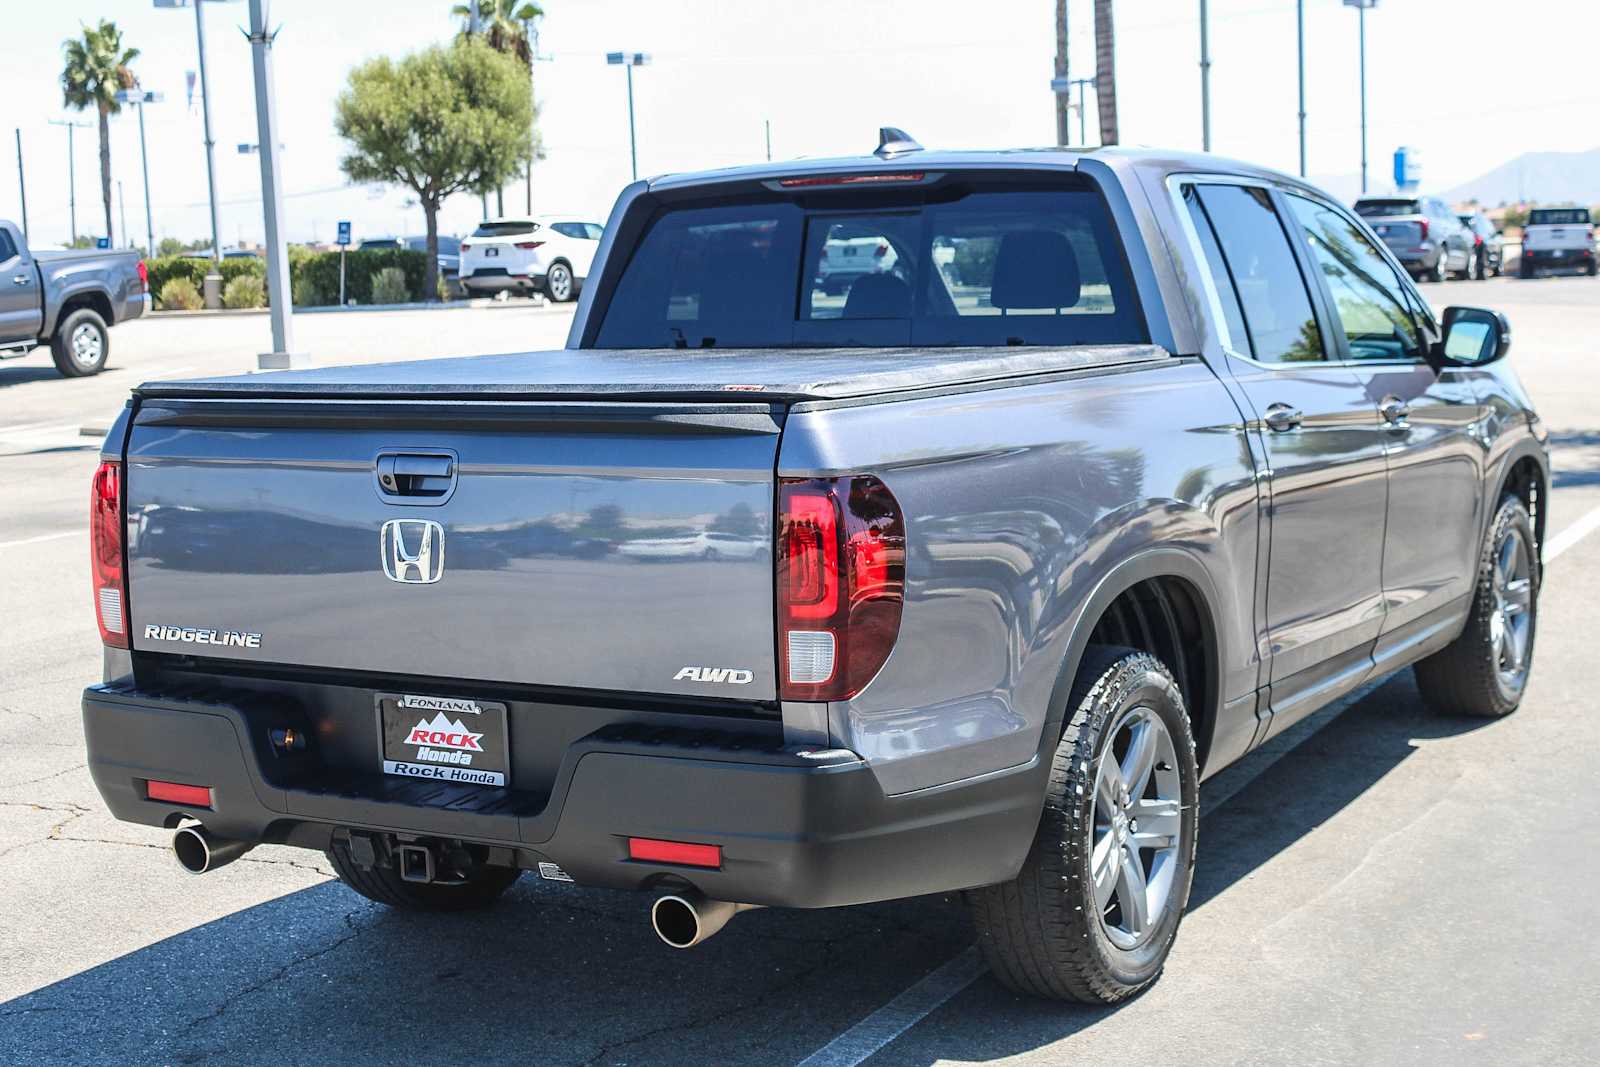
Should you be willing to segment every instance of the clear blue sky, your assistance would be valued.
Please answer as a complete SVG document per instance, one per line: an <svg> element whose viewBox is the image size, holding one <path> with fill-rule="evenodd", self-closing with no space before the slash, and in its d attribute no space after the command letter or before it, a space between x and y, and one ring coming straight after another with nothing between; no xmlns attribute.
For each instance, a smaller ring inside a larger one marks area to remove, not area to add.
<svg viewBox="0 0 1600 1067"><path fill-rule="evenodd" d="M869 150L879 124L901 125L931 147L1005 146L1053 141L1051 0L677 0L545 0L542 48L552 59L536 68L548 160L535 168L535 208L582 212L600 220L629 175L623 72L603 64L607 49L650 50L656 62L635 73L642 173L750 162L764 157L763 120L770 119L775 158ZM1596 47L1600 42L1600 2L1587 0L1383 0L1367 19L1373 176L1382 183L1397 144L1418 148L1430 187L1457 185L1524 151L1600 148ZM84 22L112 16L143 54L135 66L146 87L166 92L166 103L147 112L156 233L189 239L206 230L199 106L186 107L185 72L196 68L193 12L154 9L149 0L5 0L0 67L0 215L19 215L11 129L23 131L32 229L40 244L64 240L67 232L66 133L46 122L64 115L59 91L60 44ZM351 66L372 55L399 53L451 37L450 0L274 0L281 122L290 239L330 239L336 219L351 218L359 235L421 231L421 216L400 191L347 187L337 167L341 147L331 125L332 102ZM1294 0L1212 0L1213 150L1292 171L1296 166ZM1118 6L1118 88L1125 143L1199 148L1198 0L1123 0ZM256 141L243 2L206 4L224 244L261 237L258 164L235 146ZM1311 174L1347 194L1359 160L1356 13L1336 0L1307 0ZM143 241L143 197L136 122L131 111L112 120L113 177L124 185L129 231ZM83 130L77 140L78 221L82 233L101 230L94 131ZM1090 73L1092 0L1071 0L1074 75ZM478 217L476 198L461 196L447 203L443 229L463 233ZM506 189L507 210L520 210L525 195L520 181Z"/></svg>

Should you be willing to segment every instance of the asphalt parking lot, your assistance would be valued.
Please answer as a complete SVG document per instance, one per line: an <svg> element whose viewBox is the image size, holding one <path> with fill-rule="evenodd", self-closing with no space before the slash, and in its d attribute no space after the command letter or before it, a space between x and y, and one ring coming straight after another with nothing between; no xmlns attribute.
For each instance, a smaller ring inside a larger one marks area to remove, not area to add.
<svg viewBox="0 0 1600 1067"><path fill-rule="evenodd" d="M755 911L694 952L671 952L650 933L645 896L578 889L526 876L492 911L447 917L394 914L342 888L317 855L267 846L204 879L185 875L166 853L167 833L111 821L85 771L78 694L101 670L82 526L99 442L81 431L106 424L138 381L250 370L268 331L264 316L158 317L116 329L109 371L93 380L59 380L45 353L0 363L0 868L0 1063L461 1063L503 1059L555 1064L687 1063L814 1064L1059 1063L1141 1059L1198 1063L1593 1063L1595 1005L1600 1003L1600 822L1600 718L1594 710L1600 663L1591 646L1600 578L1600 498L1600 376L1593 371L1600 320L1600 280L1566 277L1424 285L1431 301L1500 307L1514 324L1513 360L1552 433L1555 458L1536 669L1522 710L1500 723L1436 719L1421 710L1409 671L1371 686L1205 785L1194 900L1166 973L1145 996L1108 1010L1018 999L982 973L959 899L930 898L822 912ZM559 347L569 322L566 310L517 305L467 310L324 314L297 319L298 348L324 364Z"/></svg>

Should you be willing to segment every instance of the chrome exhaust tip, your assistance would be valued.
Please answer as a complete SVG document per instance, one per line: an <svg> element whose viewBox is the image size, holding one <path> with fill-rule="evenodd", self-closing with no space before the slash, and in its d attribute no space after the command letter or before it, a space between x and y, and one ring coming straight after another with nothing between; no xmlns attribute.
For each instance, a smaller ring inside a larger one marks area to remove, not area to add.
<svg viewBox="0 0 1600 1067"><path fill-rule="evenodd" d="M712 900L695 891L689 890L681 893L662 896L655 901L651 909L651 923L656 934L668 946L678 949L687 949L702 943L720 931L736 915L762 906Z"/></svg>
<svg viewBox="0 0 1600 1067"><path fill-rule="evenodd" d="M254 847L253 843L217 837L200 825L181 827L174 834L171 847L174 856L182 868L192 874L203 874L223 866L244 855Z"/></svg>

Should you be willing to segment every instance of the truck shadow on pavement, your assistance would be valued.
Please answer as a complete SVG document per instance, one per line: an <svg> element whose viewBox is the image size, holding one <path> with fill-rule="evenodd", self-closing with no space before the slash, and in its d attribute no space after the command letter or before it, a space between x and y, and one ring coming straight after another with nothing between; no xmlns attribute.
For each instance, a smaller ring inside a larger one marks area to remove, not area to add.
<svg viewBox="0 0 1600 1067"><path fill-rule="evenodd" d="M957 895L813 912L759 911L742 916L717 938L690 952L663 947L649 930L646 895L577 889L527 876L493 910L472 915L430 916L389 911L333 883L316 886L219 919L0 1005L0 1061L35 1063L149 1063L264 1062L277 1064L462 1063L504 1058L552 1064L796 1062L971 944L971 929ZM1205 819L1191 910L1199 909L1338 813L1416 751L1415 740L1462 733L1481 723L1434 718L1422 708L1409 670L1392 678L1286 755ZM986 977L942 1011L983 1019L957 1036L940 1027L942 1012L880 1055L880 1062L927 1064L938 1055L984 1061L1033 1050L1091 1026L1116 1010L1047 1004L1014 996Z"/></svg>

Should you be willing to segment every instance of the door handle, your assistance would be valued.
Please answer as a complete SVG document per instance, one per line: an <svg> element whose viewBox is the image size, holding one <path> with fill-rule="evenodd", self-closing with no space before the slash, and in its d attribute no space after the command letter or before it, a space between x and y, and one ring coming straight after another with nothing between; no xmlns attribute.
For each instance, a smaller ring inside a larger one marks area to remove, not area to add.
<svg viewBox="0 0 1600 1067"><path fill-rule="evenodd" d="M397 452L381 453L376 462L376 472L379 489L382 496L405 498L409 501L420 499L442 503L453 489L457 475L457 466L453 454Z"/></svg>
<svg viewBox="0 0 1600 1067"><path fill-rule="evenodd" d="M1379 406L1379 412L1382 418L1392 426L1402 426L1411 412L1409 405L1399 397L1391 395L1383 398Z"/></svg>
<svg viewBox="0 0 1600 1067"><path fill-rule="evenodd" d="M13 283L18 286L26 286L31 283L31 279L29 275L25 274L18 274L13 276Z"/></svg>
<svg viewBox="0 0 1600 1067"><path fill-rule="evenodd" d="M1273 403L1266 408L1263 420L1267 427L1274 432L1282 433L1297 429L1303 424L1303 412L1284 403Z"/></svg>

